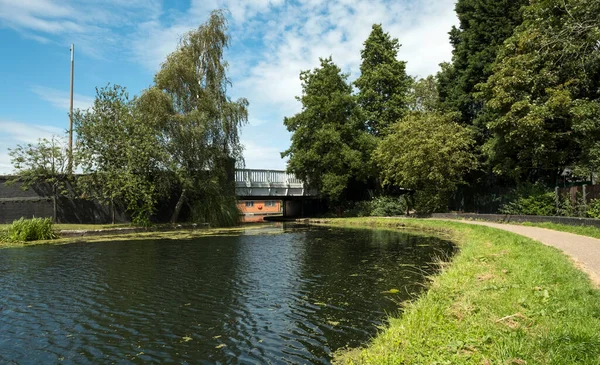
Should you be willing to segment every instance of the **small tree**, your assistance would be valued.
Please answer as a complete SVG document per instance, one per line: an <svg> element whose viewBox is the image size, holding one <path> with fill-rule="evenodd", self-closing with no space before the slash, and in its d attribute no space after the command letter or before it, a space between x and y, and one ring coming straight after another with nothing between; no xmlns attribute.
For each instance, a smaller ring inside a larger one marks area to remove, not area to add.
<svg viewBox="0 0 600 365"><path fill-rule="evenodd" d="M39 187L46 185L50 187L53 204L53 221L57 222L57 201L59 196L68 193L68 179L67 170L68 154L65 139L57 136L53 136L49 139L39 139L37 144L18 145L13 149L9 149L9 155L11 158L11 162L15 170L15 176L6 182L10 185L20 181L22 190L27 190L35 186Z"/></svg>
<svg viewBox="0 0 600 365"><path fill-rule="evenodd" d="M154 210L156 195L154 180L162 159L161 146L158 142L158 133L156 127L136 114L134 102L130 101L125 88L118 85L109 85L97 90L97 96L91 109L87 111L77 111L75 118L75 130L78 136L77 146L84 175L79 180L79 184L88 197L93 197L105 203L110 203L113 211L113 224L114 222L114 205L116 200L124 200L135 224L147 224L149 217Z"/></svg>
<svg viewBox="0 0 600 365"><path fill-rule="evenodd" d="M380 169L383 183L414 190L415 206L418 213L427 213L445 209L450 195L462 181L464 174L476 167L476 159L472 151L474 141L469 131L465 128L454 122L451 115L430 112L426 113L411 113L391 127L390 133L379 144L374 153L374 160Z"/></svg>

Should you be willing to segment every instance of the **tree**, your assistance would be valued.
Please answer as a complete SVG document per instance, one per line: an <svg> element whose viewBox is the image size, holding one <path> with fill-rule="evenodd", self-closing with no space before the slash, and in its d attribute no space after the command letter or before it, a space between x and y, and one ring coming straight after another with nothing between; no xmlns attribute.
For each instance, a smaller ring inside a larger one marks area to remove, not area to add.
<svg viewBox="0 0 600 365"><path fill-rule="evenodd" d="M545 0L533 2L525 10L523 24L516 29L515 33L505 44L497 57L493 75L480 88L492 115L487 125L494 137L485 145L485 151L497 174L509 176L517 181L528 180L533 182L541 180L549 184L554 184L558 176L566 166L577 164L591 171L600 167L600 73L600 34L597 15L600 11L600 3L581 0Z"/></svg>
<svg viewBox="0 0 600 365"><path fill-rule="evenodd" d="M460 24L458 28L453 27L450 33L450 41L453 47L453 56L451 64L442 64L442 71L438 74L439 82L439 92L441 101L446 110L460 112L460 122L466 125L472 125L483 108L483 102L473 97L476 91L475 86L480 83L485 82L492 72L492 65L496 58L498 50L506 39L512 35L514 28L522 22L521 8L529 3L529 0L458 0L455 7Z"/></svg>
<svg viewBox="0 0 600 365"><path fill-rule="evenodd" d="M320 59L320 67L299 73L303 88L302 96L297 98L302 104L302 111L292 117L285 117L284 123L289 131L293 133L290 148L282 153L282 157L289 157L288 170L320 191L321 194L335 204L339 204L344 199L352 199L351 192L355 186L365 182L372 173L368 163L375 141L366 131L354 98L351 87L347 82L348 75L343 74L338 66L334 64L331 58Z"/></svg>
<svg viewBox="0 0 600 365"><path fill-rule="evenodd" d="M53 205L53 221L57 223L57 201L59 196L66 193L69 185L67 165L68 157L65 139L53 136L49 139L39 139L37 144L17 145L16 149L9 149L9 155L11 158L11 163L15 170L15 177L7 181L7 184L21 183L21 188L27 190L35 186L42 189L45 185L50 187Z"/></svg>
<svg viewBox="0 0 600 365"><path fill-rule="evenodd" d="M360 68L361 74L354 83L359 90L358 95L358 102L363 112L368 131L376 136L385 134L385 128L400 119L407 109L407 95L412 81L407 75L405 69L406 62L397 60L397 55L400 45L396 38L391 38L389 34L383 32L381 24L374 24L370 35L364 43L364 48L361 52L362 62Z"/></svg>
<svg viewBox="0 0 600 365"><path fill-rule="evenodd" d="M77 143L77 153L80 157L81 165L84 174L77 182L87 197L97 199L112 206L114 224L114 209L115 201L124 200L135 224L148 224L150 215L154 212L157 194L154 182L162 165L164 154L158 139L158 126L150 120L144 119L136 111L136 101L130 101L125 88L118 85L109 85L98 90L92 109L85 111L78 110L75 114L74 125L78 138Z"/></svg>
<svg viewBox="0 0 600 365"><path fill-rule="evenodd" d="M227 88L231 81L226 77L227 63L223 58L223 53L229 44L226 19L222 11L213 11L208 21L197 29L186 34L181 40L177 50L169 55L155 76L155 86L146 91L141 99L152 98L159 101L160 110L156 107L148 113L148 117L162 119L165 147L169 155L168 169L173 172L177 183L181 188L181 193L170 221L177 222L183 203L189 204L193 210L197 211L210 200L219 200L228 206L229 215L237 219L233 186L228 185L228 175L233 168L233 162L242 160L242 146L239 140L239 128L247 122L247 100L243 98L233 102L227 95Z"/></svg>
<svg viewBox="0 0 600 365"><path fill-rule="evenodd" d="M430 76L414 81L408 97L409 102L408 105L409 110L421 112L431 112L440 110L440 106L437 82L437 78L431 75Z"/></svg>
<svg viewBox="0 0 600 365"><path fill-rule="evenodd" d="M477 160L472 151L475 142L469 130L455 122L453 114L442 114L434 112L414 112L409 114L390 128L390 132L378 145L374 153L373 159L381 171L381 176L385 185L390 185L413 190L415 199L414 206L419 214L428 213L433 211L446 209L449 197L463 181L463 176L472 169L476 168Z"/></svg>

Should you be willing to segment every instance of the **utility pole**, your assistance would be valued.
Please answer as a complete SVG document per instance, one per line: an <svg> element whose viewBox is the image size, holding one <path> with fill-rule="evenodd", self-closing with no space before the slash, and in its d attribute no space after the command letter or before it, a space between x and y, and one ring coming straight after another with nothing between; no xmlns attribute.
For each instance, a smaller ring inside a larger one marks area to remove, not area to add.
<svg viewBox="0 0 600 365"><path fill-rule="evenodd" d="M70 53L71 51L71 60L70 93L70 107L69 120L70 118L69 129L68 164L67 169L70 176L73 171L73 99L74 77L74 44L71 44Z"/></svg>

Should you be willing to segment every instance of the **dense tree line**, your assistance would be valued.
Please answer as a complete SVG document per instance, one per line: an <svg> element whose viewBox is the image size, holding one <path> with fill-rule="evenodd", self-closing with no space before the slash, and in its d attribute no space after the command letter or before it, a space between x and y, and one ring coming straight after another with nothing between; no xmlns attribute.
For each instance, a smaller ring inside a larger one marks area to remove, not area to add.
<svg viewBox="0 0 600 365"><path fill-rule="evenodd" d="M183 37L176 51L169 55L154 78L154 84L138 96L130 98L125 88L118 85L109 85L98 89L93 106L87 110L78 110L73 117L77 141L74 156L74 166L83 173L75 180L65 169L65 162L68 151L58 145L56 139L40 141L37 145L20 146L10 152L18 179L27 187L39 182L52 184L54 196L71 194L75 197L94 199L113 205L118 201L124 204L136 224L147 224L157 209L159 199L168 203L174 192L178 192L178 200L171 202L172 222L178 222L182 207L187 206L194 221L205 221L218 225L237 223L239 213L235 204L234 186L230 175L236 162L242 162L242 147L239 140L239 129L247 120L247 101L243 99L232 101L227 95L227 87L231 84L226 74L227 64L223 58L223 52L229 45L226 19L222 11L214 11L207 22Z"/></svg>
<svg viewBox="0 0 600 365"><path fill-rule="evenodd" d="M425 212L447 209L449 200L460 186L462 191L481 192L493 186L518 187L528 184L554 185L564 170L569 167L580 177L594 176L600 167L600 2L581 0L458 0L455 8L460 24L449 32L453 53L452 61L441 65L440 73L418 80L406 76L405 62L396 59L400 44L375 23L362 51L361 73L351 85L331 58L321 60L321 66L301 73L303 88L301 112L284 120L288 130L293 133L291 148L282 154L289 157L288 168L320 189L324 196L333 201L361 198L356 189L358 181L364 190L377 191L381 186L406 188L414 191L412 202L418 211Z"/></svg>

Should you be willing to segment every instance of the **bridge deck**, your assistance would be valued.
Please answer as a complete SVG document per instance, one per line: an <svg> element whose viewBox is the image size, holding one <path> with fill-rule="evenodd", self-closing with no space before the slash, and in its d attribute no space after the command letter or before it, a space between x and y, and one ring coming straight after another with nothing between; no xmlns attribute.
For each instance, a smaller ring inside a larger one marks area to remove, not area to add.
<svg viewBox="0 0 600 365"><path fill-rule="evenodd" d="M235 174L235 182L236 196L241 197L314 197L318 196L318 192L313 189L309 189L303 181L295 177L295 175L285 171L275 170L236 169Z"/></svg>

